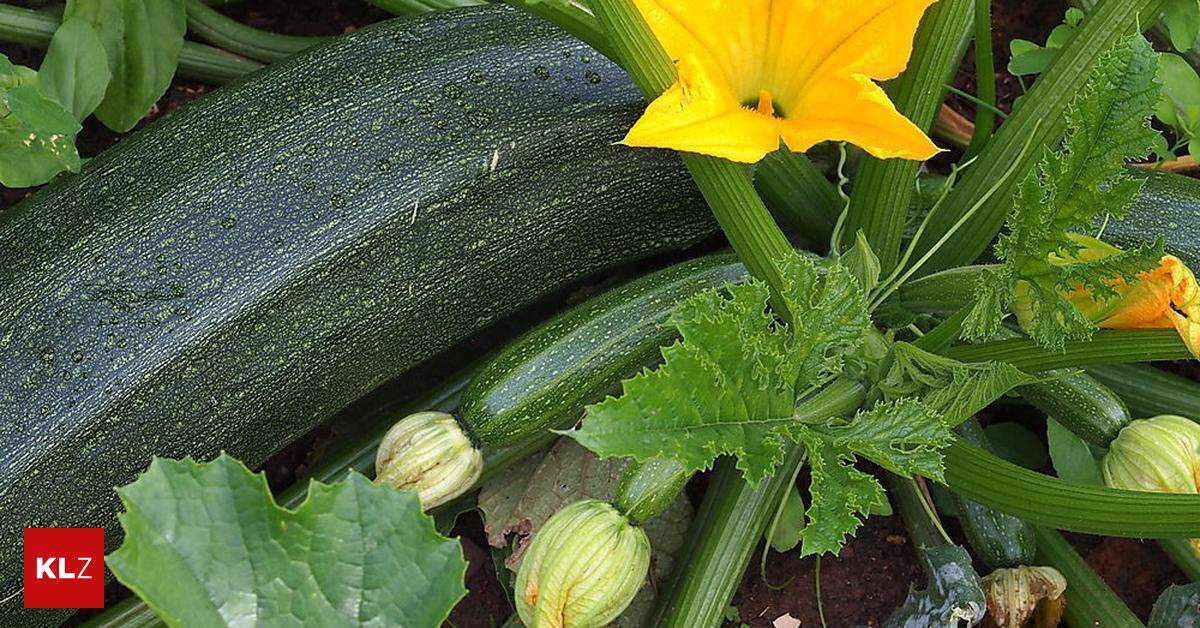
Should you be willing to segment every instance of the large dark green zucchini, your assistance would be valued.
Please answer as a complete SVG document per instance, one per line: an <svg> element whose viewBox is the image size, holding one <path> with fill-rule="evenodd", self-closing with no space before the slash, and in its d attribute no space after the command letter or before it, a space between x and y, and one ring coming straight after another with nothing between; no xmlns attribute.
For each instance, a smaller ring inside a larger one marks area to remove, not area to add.
<svg viewBox="0 0 1200 628"><path fill-rule="evenodd" d="M95 158L80 175L60 181L0 216L0 527L0 625L34 621L18 614L22 526L104 526L110 545L118 542L115 487L131 481L153 455L210 457L223 450L253 465L372 388L554 289L617 264L690 244L715 230L707 211L671 155L614 146L643 102L616 67L583 45L534 18L495 6L394 21L362 30L208 96Z"/></svg>

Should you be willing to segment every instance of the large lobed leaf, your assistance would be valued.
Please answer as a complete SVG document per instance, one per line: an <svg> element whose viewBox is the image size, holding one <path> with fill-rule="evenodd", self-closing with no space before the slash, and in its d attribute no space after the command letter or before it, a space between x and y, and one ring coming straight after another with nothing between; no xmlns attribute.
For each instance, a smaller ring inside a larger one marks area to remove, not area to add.
<svg viewBox="0 0 1200 628"><path fill-rule="evenodd" d="M275 505L263 476L253 474L236 460L224 455L209 463L156 459L137 481L118 490L127 511L119 517L126 534L123 545L106 559L111 572L172 626L295 625L347 626L360 625L439 626L465 591L463 582L466 566L459 543L439 535L414 494L374 485L357 473L334 485L312 482L308 499L294 512Z"/></svg>
<svg viewBox="0 0 1200 628"><path fill-rule="evenodd" d="M1144 38L1137 34L1120 43L1102 57L1087 84L1067 112L1067 130L1061 150L1049 152L1015 189L1014 206L995 250L1003 264L998 270L984 274L978 285L976 303L964 325L964 336L975 340L990 337L998 330L1004 311L1012 305L1017 288L1026 292L1031 313L1025 330L1042 345L1059 349L1066 340L1089 338L1095 326L1059 293L1084 287L1098 300L1115 296L1111 283L1119 277L1132 277L1157 265L1162 253L1161 244L1152 244L1098 261L1080 262L1074 259L1081 247L1069 234L1087 232L1097 220L1109 215L1120 217L1139 191L1143 180L1130 177L1123 166L1127 160L1148 157L1159 135L1147 123L1159 99L1160 85L1156 76L1157 56ZM1051 256L1057 257L1061 263L1051 263Z"/></svg>
<svg viewBox="0 0 1200 628"><path fill-rule="evenodd" d="M792 331L767 310L769 288L757 280L728 288L728 298L713 289L683 302L668 322L680 332L682 340L662 350L665 363L656 370L646 370L624 383L623 394L590 407L582 427L566 433L602 457L629 456L639 460L661 457L677 459L693 470L707 469L720 454L733 454L748 481L755 483L766 477L783 458L786 433L795 425L795 404L798 393L839 371L844 355L858 346L870 323L862 293L850 272L837 264L822 275L813 262L797 255L780 263L786 279L780 297L797 323Z"/></svg>

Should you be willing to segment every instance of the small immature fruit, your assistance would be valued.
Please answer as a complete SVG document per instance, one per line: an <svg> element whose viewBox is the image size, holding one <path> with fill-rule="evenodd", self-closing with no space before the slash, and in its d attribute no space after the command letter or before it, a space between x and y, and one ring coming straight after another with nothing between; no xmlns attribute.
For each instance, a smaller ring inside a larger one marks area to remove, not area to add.
<svg viewBox="0 0 1200 628"><path fill-rule="evenodd" d="M1067 587L1066 579L1055 568L1021 566L1014 568L997 569L980 580L986 598L988 611L983 624L986 628L1019 628L1029 625L1039 628L1051 628L1059 625L1065 604L1064 593Z"/></svg>
<svg viewBox="0 0 1200 628"><path fill-rule="evenodd" d="M483 469L483 458L481 453L472 443L454 417L443 412L420 412L408 416L398 422L384 435L376 456L376 483L388 485L398 489L415 491L426 510L447 502L466 492L478 481Z"/></svg>
<svg viewBox="0 0 1200 628"><path fill-rule="evenodd" d="M645 531L631 524L613 505L597 500L584 500L566 506L553 515L536 534L523 559L515 584L516 608L521 619L528 628L596 628L608 624L627 608L647 577L651 547Z"/></svg>
<svg viewBox="0 0 1200 628"><path fill-rule="evenodd" d="M1200 425L1186 418L1172 415L1162 415L1154 418L1134 421L1124 428L1112 443L1103 461L1103 476L1105 482L1109 487L1140 491L1194 494L1200 492ZM1200 557L1200 539L1191 539L1193 550Z"/></svg>

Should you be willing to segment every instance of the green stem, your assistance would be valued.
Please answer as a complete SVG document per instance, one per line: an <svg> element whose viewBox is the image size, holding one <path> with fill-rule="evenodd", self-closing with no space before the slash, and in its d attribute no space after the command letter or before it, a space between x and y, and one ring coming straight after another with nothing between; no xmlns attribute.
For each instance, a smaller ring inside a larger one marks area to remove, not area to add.
<svg viewBox="0 0 1200 628"><path fill-rule="evenodd" d="M1103 0L1087 17L1078 32L1047 71L1041 75L1012 116L1008 118L982 152L976 164L950 194L946 203L932 214L930 228L935 237L947 233L962 214L978 200L994 183L996 173L1016 164L1018 172L1026 172L1042 157L1043 149L1058 142L1064 130L1066 109L1080 88L1086 83L1097 60L1121 37L1131 33L1141 13L1161 6L1162 0ZM998 231L1011 205L1012 193L1021 176L1004 181L1002 188L985 203L982 209L952 236L948 246L942 247L923 271L927 273L970 263L987 247ZM1026 142L1032 142L1032 150L1022 150ZM921 248L928 249L932 243L923 243Z"/></svg>
<svg viewBox="0 0 1200 628"><path fill-rule="evenodd" d="M900 515L911 538L919 552L927 548L951 543L929 502L922 493L920 488L914 479L901 477L889 472L886 472L887 494L896 511Z"/></svg>
<svg viewBox="0 0 1200 628"><path fill-rule="evenodd" d="M1061 351L1045 349L1029 338L1006 339L971 345L960 345L948 348L941 354L965 362L1003 361L1026 371L1038 371L1106 364L1190 359L1192 355L1175 330L1100 330L1088 341L1067 341Z"/></svg>
<svg viewBox="0 0 1200 628"><path fill-rule="evenodd" d="M210 46L185 41L180 53L178 71L182 77L203 82L219 84L224 83L261 68L262 64ZM0 41L22 44L46 49L61 20L47 14L6 4L0 4Z"/></svg>
<svg viewBox="0 0 1200 628"><path fill-rule="evenodd" d="M1148 418L1163 414L1176 414L1200 421L1200 383L1147 365L1109 365L1088 367L1088 373L1107 386L1123 399L1135 418Z"/></svg>
<svg viewBox="0 0 1200 628"><path fill-rule="evenodd" d="M190 31L218 47L251 59L268 63L284 59L328 39L324 37L301 37L273 33L248 26L224 15L208 6L201 0L186 0L188 27Z"/></svg>
<svg viewBox="0 0 1200 628"><path fill-rule="evenodd" d="M781 225L795 243L810 250L821 252L827 247L842 204L835 187L815 165L806 156L782 149L770 154L760 162L755 172L755 182L759 193Z"/></svg>
<svg viewBox="0 0 1200 628"><path fill-rule="evenodd" d="M1136 538L1200 538L1200 496L1194 495L1125 491L1096 486L1077 485L1009 463L960 439L956 439L945 452L945 479L950 488L961 495L994 509L1039 525L1085 533Z"/></svg>
<svg viewBox="0 0 1200 628"><path fill-rule="evenodd" d="M776 472L755 487L747 483L736 468L733 459L723 458L719 460L702 503L689 530L687 540L677 553L670 580L657 597L653 625L661 627L691 628L697 626L718 626L749 561L779 503L787 492L791 479L805 458L803 447L793 446ZM857 409L865 398L865 390L859 383L839 379L799 407L803 420L815 420L821 417L843 416Z"/></svg>
<svg viewBox="0 0 1200 628"><path fill-rule="evenodd" d="M975 0L975 14L974 19L975 31L974 48L977 98L986 105L977 108L975 119L975 129L970 143L964 155L963 160L970 159L978 155L990 139L995 126L996 87L992 38L991 0Z"/></svg>
<svg viewBox="0 0 1200 628"><path fill-rule="evenodd" d="M1200 581L1200 561L1188 540L1183 538L1175 538L1171 539L1162 539L1157 541L1167 555L1190 581Z"/></svg>
<svg viewBox="0 0 1200 628"><path fill-rule="evenodd" d="M916 34L913 45L914 53L904 73L888 84L887 90L898 110L924 131L929 131L944 98L943 85L950 81L961 60L969 40L974 0L942 0L927 11ZM878 159L869 157L864 159L855 178L855 191L851 198L842 240L844 247L852 245L858 231L863 231L879 259L882 271L886 276L896 264L912 197L915 191L914 183L922 164L916 161L901 159Z"/></svg>
<svg viewBox="0 0 1200 628"><path fill-rule="evenodd" d="M1068 601L1065 607L1064 618L1068 626L1075 628L1099 626L1117 628L1130 628L1144 626L1118 596L1101 579L1058 532L1049 528L1035 527L1037 543L1037 560L1058 570L1068 582Z"/></svg>

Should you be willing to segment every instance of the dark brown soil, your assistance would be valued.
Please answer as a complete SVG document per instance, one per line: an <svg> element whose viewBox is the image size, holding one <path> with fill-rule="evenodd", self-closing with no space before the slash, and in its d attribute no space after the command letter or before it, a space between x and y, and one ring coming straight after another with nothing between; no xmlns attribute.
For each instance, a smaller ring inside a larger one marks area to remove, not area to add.
<svg viewBox="0 0 1200 628"><path fill-rule="evenodd" d="M828 626L879 625L904 598L911 586L922 587L925 579L899 517L872 517L838 558L825 558L821 565L821 597ZM733 601L743 622L753 626L771 626L776 619L788 613L804 626L819 626L814 560L794 553L770 555L765 581L757 569L757 554ZM1152 542L1073 535L1069 538L1098 572L1117 590L1135 612L1145 618L1157 594L1169 584L1185 580ZM358 0L256 0L231 7L228 14L257 27L298 35L335 35L387 17L382 12ZM456 528L470 563L468 577L469 597L454 611L449 624L462 627L500 626L511 610L487 552L478 518L469 514ZM1069 5L1064 1L996 0L993 43L997 58L1000 107L1007 110L1023 90L1019 82L1003 71L1008 59L1008 41L1015 37L1043 42ZM333 433L330 429L322 429L288 448L264 465L272 485L279 488L290 483ZM213 88L179 79L142 124L170 112ZM91 157L121 138L89 120L79 140L81 153ZM0 50L16 62L37 67L41 52L18 46L0 44ZM970 52L955 80L956 87L974 93L973 58ZM3 190L0 211L31 192ZM957 110L972 116L975 105L952 95L951 102Z"/></svg>

